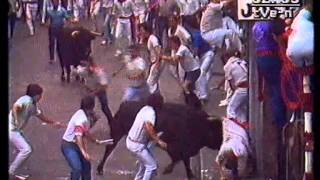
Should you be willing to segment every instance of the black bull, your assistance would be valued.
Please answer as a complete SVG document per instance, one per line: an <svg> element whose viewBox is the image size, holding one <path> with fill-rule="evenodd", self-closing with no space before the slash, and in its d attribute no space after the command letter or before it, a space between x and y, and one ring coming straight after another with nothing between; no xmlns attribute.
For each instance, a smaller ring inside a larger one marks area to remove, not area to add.
<svg viewBox="0 0 320 180"><path fill-rule="evenodd" d="M171 173L176 163L182 160L184 163L188 177L192 179L193 175L190 166L190 157L194 156L199 153L199 150L205 146L214 150L219 149L222 142L222 124L220 120L209 121L207 113L201 110L196 110L190 107L184 105L168 103L165 103L161 109L162 110L157 111L156 118L156 125L155 125L157 132L163 132L161 139L165 141L168 145L167 151L172 161L165 169L164 173ZM98 174L103 174L103 167L106 160L109 155L123 136L127 134L131 127L137 113L144 105L144 103L136 102L128 102L120 105L120 107L110 125L111 136L114 140L114 145L107 145L104 156L97 169Z"/></svg>
<svg viewBox="0 0 320 180"><path fill-rule="evenodd" d="M92 32L84 28L80 27L64 27L60 32L58 36L57 45L58 56L59 56L61 68L62 69L61 80L63 81L65 80L64 71L66 68L67 78L67 82L70 82L70 78L71 66L77 67L76 66L80 65L80 61L87 61L91 53L91 42L95 37L96 35ZM73 35L71 34L77 31L78 32Z"/></svg>

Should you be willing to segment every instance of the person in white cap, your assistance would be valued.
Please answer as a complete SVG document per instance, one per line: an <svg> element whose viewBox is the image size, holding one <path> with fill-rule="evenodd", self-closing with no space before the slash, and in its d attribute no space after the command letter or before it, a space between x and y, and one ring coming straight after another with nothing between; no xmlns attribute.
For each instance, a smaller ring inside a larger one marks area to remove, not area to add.
<svg viewBox="0 0 320 180"><path fill-rule="evenodd" d="M146 82L147 68L147 64L145 60L140 56L140 47L137 45L133 45L129 47L129 51L130 55L125 55L124 58L124 65L117 71L113 73L113 77L117 75L123 68L126 68L126 75L129 81L129 84L125 91L125 92L122 98L122 102L133 101L145 101L150 94L149 89Z"/></svg>

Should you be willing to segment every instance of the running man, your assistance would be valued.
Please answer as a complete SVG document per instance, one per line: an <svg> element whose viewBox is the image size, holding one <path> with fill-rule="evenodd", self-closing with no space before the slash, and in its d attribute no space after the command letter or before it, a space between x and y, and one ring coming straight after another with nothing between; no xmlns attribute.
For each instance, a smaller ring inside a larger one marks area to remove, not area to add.
<svg viewBox="0 0 320 180"><path fill-rule="evenodd" d="M10 177L18 179L25 179L29 177L29 175L21 175L17 174L17 170L25 161L25 160L29 158L32 152L32 148L26 139L24 135L23 130L29 120L31 116L35 116L44 122L54 126L55 128L60 128L65 126L59 122L53 121L46 117L39 108L38 104L42 97L43 91L42 87L37 84L29 84L26 91L26 95L22 96L14 103L12 109L9 114L9 140L15 147L19 152L11 164L9 169L9 173Z"/></svg>

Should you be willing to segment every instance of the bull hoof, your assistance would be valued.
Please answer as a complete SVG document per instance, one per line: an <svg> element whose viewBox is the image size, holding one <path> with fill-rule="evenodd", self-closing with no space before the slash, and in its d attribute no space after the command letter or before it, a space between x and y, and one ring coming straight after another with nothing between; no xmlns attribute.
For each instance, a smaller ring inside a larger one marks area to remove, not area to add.
<svg viewBox="0 0 320 180"><path fill-rule="evenodd" d="M172 173L173 169L174 168L170 165L168 165L163 172L163 174L168 174Z"/></svg>
<svg viewBox="0 0 320 180"><path fill-rule="evenodd" d="M97 175L98 175L102 176L103 174L103 167L100 166L100 164L97 168Z"/></svg>

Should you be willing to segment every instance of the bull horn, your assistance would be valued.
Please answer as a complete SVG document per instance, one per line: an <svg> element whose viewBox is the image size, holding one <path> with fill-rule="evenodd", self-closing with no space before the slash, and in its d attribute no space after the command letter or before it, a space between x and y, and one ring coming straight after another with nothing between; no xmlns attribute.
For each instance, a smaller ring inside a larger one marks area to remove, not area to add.
<svg viewBox="0 0 320 180"><path fill-rule="evenodd" d="M90 31L91 34L95 36L103 36L103 33L96 32L94 31Z"/></svg>
<svg viewBox="0 0 320 180"><path fill-rule="evenodd" d="M222 121L222 118L218 116L214 115L209 115L207 118L207 120L212 121Z"/></svg>

